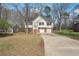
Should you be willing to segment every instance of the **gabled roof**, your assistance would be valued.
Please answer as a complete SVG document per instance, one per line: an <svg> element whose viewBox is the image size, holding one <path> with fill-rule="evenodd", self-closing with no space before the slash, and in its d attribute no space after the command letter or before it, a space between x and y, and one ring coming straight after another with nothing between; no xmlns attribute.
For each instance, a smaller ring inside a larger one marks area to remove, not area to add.
<svg viewBox="0 0 79 59"><path fill-rule="evenodd" d="M31 22L35 20L39 17L43 18L45 21L49 22L53 22L52 17L48 17L42 16L38 16L35 18L28 18L30 19L25 21L27 22Z"/></svg>
<svg viewBox="0 0 79 59"><path fill-rule="evenodd" d="M27 21L26 19L26 22L30 22L35 20L38 16L34 18L30 17L29 17Z"/></svg>

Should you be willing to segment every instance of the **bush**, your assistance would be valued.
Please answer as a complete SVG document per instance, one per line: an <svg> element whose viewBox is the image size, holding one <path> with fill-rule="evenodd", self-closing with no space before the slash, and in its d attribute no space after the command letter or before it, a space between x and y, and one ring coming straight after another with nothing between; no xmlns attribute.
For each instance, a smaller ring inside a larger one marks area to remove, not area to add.
<svg viewBox="0 0 79 59"><path fill-rule="evenodd" d="M8 29L10 25L7 21L8 20L0 19L0 29Z"/></svg>

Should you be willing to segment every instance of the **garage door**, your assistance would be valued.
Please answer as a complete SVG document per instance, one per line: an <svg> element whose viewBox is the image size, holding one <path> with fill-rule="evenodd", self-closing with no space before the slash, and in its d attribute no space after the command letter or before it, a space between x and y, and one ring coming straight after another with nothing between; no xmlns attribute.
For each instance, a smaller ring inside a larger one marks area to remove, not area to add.
<svg viewBox="0 0 79 59"><path fill-rule="evenodd" d="M47 33L51 33L51 29L47 29Z"/></svg>
<svg viewBox="0 0 79 59"><path fill-rule="evenodd" d="M41 33L45 33L45 30L43 29L39 29L40 34Z"/></svg>

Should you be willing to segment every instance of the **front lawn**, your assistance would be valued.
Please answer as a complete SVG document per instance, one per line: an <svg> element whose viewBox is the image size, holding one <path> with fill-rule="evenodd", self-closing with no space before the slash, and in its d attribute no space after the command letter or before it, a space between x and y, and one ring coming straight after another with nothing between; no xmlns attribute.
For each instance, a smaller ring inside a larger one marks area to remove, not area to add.
<svg viewBox="0 0 79 59"><path fill-rule="evenodd" d="M30 56L34 55L35 56L44 55L44 44L43 39L39 36L41 35L34 34L36 35L30 34L21 33L17 33L12 36L2 37L0 37L0 55L4 55L2 56L6 55L10 55L8 56L13 55L13 56L17 55L28 56L26 55Z"/></svg>
<svg viewBox="0 0 79 59"><path fill-rule="evenodd" d="M71 37L71 38L79 40L79 32L74 32L71 30L62 30L61 32L56 30L55 29L54 33L66 36Z"/></svg>

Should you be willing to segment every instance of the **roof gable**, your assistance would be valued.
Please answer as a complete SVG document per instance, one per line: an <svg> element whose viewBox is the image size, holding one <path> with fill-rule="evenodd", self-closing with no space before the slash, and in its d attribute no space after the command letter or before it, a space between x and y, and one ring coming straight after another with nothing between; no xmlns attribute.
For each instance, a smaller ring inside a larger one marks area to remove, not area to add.
<svg viewBox="0 0 79 59"><path fill-rule="evenodd" d="M36 22L41 21L45 21L45 19L40 16L38 16L34 21Z"/></svg>
<svg viewBox="0 0 79 59"><path fill-rule="evenodd" d="M34 21L32 22L37 21L41 21L39 20L47 22L53 22L52 17L40 16L35 17L37 18L28 18L30 19L25 21L27 22L31 22Z"/></svg>
<svg viewBox="0 0 79 59"><path fill-rule="evenodd" d="M38 16L34 21L44 20L45 21L49 22L53 22L52 17L50 17Z"/></svg>

